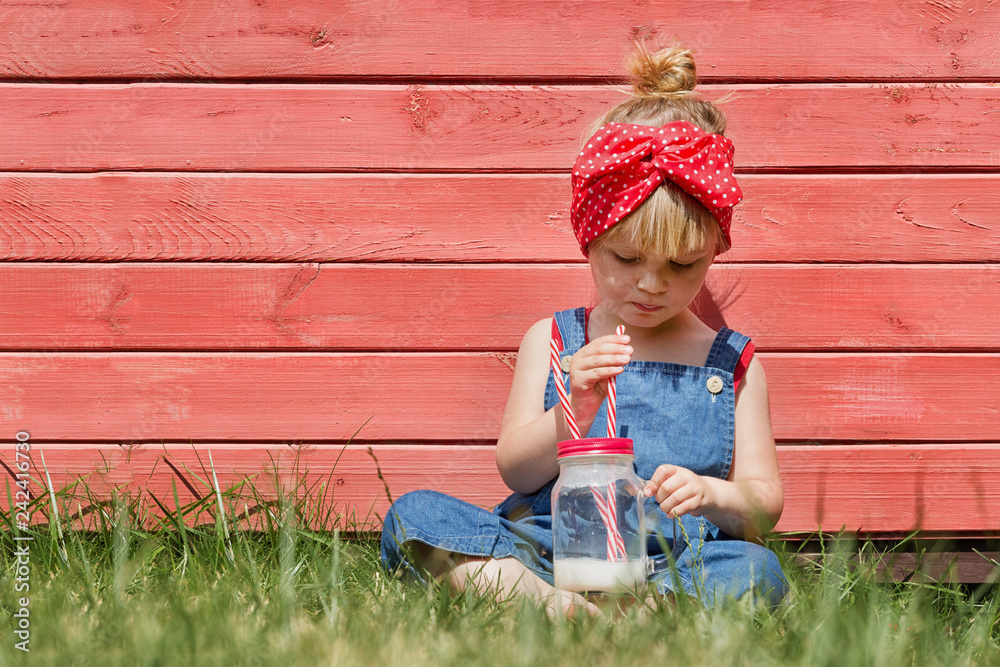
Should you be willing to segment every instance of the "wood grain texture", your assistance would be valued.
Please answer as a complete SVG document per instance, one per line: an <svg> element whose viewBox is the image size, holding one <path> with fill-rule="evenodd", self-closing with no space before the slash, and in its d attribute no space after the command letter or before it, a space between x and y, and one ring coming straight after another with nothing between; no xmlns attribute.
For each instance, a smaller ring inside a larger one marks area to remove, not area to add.
<svg viewBox="0 0 1000 667"><path fill-rule="evenodd" d="M842 527L852 531L873 532L905 532L918 529L939 531L956 530L1000 530L1000 486L996 482L1000 461L1000 444L940 445L855 446L786 446L778 449L785 493L785 510L776 529L782 531L812 530L820 526L824 531L835 532Z"/></svg>
<svg viewBox="0 0 1000 667"><path fill-rule="evenodd" d="M480 261L583 260L572 233L568 213L570 190L568 175L334 174L164 174L138 173L0 175L0 259L101 260L326 261L386 262L393 261Z"/></svg>
<svg viewBox="0 0 1000 667"><path fill-rule="evenodd" d="M354 435L359 441L495 442L512 375L513 355L505 353L233 353L116 353L0 353L0 431L28 431L35 440L127 442L168 440L293 442L300 440L346 441ZM994 441L1000 421L1000 398L990 388L1000 373L999 354L852 354L762 353L759 357L768 376L775 438L784 441Z"/></svg>
<svg viewBox="0 0 1000 667"><path fill-rule="evenodd" d="M272 500L280 493L306 498L316 515L321 505L332 506L341 519L340 527L377 529L389 506L389 499L417 489L433 489L488 508L509 494L496 471L493 446L376 445L370 453L365 446L304 445L300 446L224 443L184 444L168 443L153 445L37 444L33 446L31 491L36 497L44 494L44 474L38 452L43 451L54 488L63 489L80 480L98 499L113 491L153 495L171 509L174 484L182 505L212 495L211 476L213 467L227 496L226 504L241 515L258 504L242 484L249 480L263 499ZM983 533L1000 530L1000 487L994 481L1000 462L1000 444L906 444L890 445L780 446L778 452L785 494L785 508L777 532L854 531L869 534L905 532L915 530ZM90 503L81 490L69 490L60 501L73 511ZM12 444L0 444L0 461L12 469ZM6 493L0 488L0 502L6 508ZM8 472L3 472L6 484L13 480Z"/></svg>
<svg viewBox="0 0 1000 667"><path fill-rule="evenodd" d="M998 150L1000 5L991 0L807 3L705 1L696 13L676 0L596 0L586 3L346 3L233 0L140 3L121 0L0 3L0 424L8 435L29 430L35 455L44 449L57 486L82 478L100 494L117 488L170 501L175 482L184 503L206 495L209 447L224 486L249 480L269 498L307 478L348 527L377 529L391 494L431 487L488 506L507 494L494 468L493 449L522 331L539 316L592 301L591 281L570 229L568 174L586 126L621 96L623 61L631 37L676 38L695 49L706 98L735 94L725 106L745 200L734 218L734 248L713 271L698 310L707 321L753 333L768 377L786 496L780 531L851 530L882 536L913 530L974 535L1000 531L1000 399L992 388L1000 374L1000 154ZM13 444L3 442L0 458L9 469Z"/></svg>
<svg viewBox="0 0 1000 667"><path fill-rule="evenodd" d="M706 0L696 10L676 0L604 0L581 3L521 2L512 7L480 2L329 3L318 0L262 3L249 0L184 1L166 4L92 0L54 3L5 3L0 9L0 76L16 78L108 77L208 78L281 77L522 77L531 79L618 76L632 36L651 36L662 41L675 34L682 43L697 50L702 76L757 79L893 78L947 80L996 77L1000 12L989 0L949 3L906 0L889 3L805 3L783 0L764 4Z"/></svg>
<svg viewBox="0 0 1000 667"><path fill-rule="evenodd" d="M9 171L192 170L275 171L569 170L587 125L622 95L612 86L464 86L213 84L44 85L0 83L0 123L7 139L0 145L0 169ZM1000 112L1000 97L992 84L931 85L871 84L708 86L704 93L712 98L731 92L737 95L726 107L738 168L909 167L997 167L996 124L983 121Z"/></svg>
<svg viewBox="0 0 1000 667"><path fill-rule="evenodd" d="M596 303L589 267L577 264L302 264L132 263L112 264L22 263L0 265L0 348L11 350L103 349L126 350L160 349L261 350L268 349L433 351L446 349L516 351L525 332L537 320L559 310ZM1000 348L1000 332L995 325L1000 310L1000 265L815 265L732 264L713 267L695 310L714 328L725 326L749 333L762 350L986 350Z"/></svg>
<svg viewBox="0 0 1000 667"><path fill-rule="evenodd" d="M946 537L940 543L931 538L917 544L925 550L921 553L896 551L887 553L875 552L859 555L860 559L874 567L876 579L881 582L918 582L936 584L961 583L995 583L1000 580L1000 567L993 564L1000 561L1000 552L983 550L980 542L974 538L957 543ZM824 560L822 555L797 552L794 560L802 566L813 566ZM954 549L956 545L969 551L941 551L942 547ZM883 548L888 551L896 540L891 540ZM943 547L945 543L953 546Z"/></svg>
<svg viewBox="0 0 1000 667"><path fill-rule="evenodd" d="M556 174L252 174L105 173L97 174L0 174L0 259L84 261L199 260L226 261L477 262L585 261L573 237L569 219L570 185L568 175ZM746 197L734 215L734 248L719 261L834 262L982 262L1000 258L1000 174L893 175L867 174L742 174L739 181Z"/></svg>

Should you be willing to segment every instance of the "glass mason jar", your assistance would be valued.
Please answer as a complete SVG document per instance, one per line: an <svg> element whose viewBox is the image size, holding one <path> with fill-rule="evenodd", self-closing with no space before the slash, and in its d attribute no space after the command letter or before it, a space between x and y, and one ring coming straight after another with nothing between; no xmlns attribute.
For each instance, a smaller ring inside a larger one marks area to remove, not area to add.
<svg viewBox="0 0 1000 667"><path fill-rule="evenodd" d="M552 490L553 559L555 588L578 592L627 592L643 588L647 578L647 559L645 533L643 481L633 471L633 440L625 438L591 438L560 442L558 446L559 476Z"/></svg>

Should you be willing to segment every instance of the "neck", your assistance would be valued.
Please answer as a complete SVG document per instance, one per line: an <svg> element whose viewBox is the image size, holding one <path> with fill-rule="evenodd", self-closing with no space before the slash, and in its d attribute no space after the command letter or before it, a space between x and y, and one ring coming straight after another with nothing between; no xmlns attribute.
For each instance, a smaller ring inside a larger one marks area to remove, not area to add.
<svg viewBox="0 0 1000 667"><path fill-rule="evenodd" d="M630 336L630 345L634 348L633 361L646 361L669 362L696 366L703 365L716 335L714 330L702 322L690 311L686 309L676 316L656 327L639 327L626 324L626 335ZM588 324L588 335L590 340L613 333L617 325L624 323L605 309L598 305L591 314Z"/></svg>

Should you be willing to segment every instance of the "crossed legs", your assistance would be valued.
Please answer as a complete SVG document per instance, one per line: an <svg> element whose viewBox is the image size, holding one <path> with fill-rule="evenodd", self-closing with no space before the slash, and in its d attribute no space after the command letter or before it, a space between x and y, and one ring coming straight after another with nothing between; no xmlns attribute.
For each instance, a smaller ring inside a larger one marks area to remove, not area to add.
<svg viewBox="0 0 1000 667"><path fill-rule="evenodd" d="M592 614L600 614L600 609L581 595L555 588L543 580L518 560L513 558L497 559L467 556L431 547L422 543L414 543L410 546L414 561L438 581L446 583L455 590L462 591L471 586L481 592L496 592L508 598L517 596L533 600L543 606L550 616L572 616L581 611Z"/></svg>

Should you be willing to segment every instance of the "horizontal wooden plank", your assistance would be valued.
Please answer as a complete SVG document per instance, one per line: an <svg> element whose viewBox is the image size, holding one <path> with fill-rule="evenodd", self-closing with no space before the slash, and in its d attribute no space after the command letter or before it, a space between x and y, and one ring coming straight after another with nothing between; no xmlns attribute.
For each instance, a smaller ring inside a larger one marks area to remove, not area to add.
<svg viewBox="0 0 1000 667"><path fill-rule="evenodd" d="M120 442L173 440L294 442L300 440L344 441L356 434L360 441L488 442L496 439L512 376L513 355L508 353L110 353L27 353L0 353L0 432L28 431L38 441L89 441ZM1000 374L1000 354L849 354L761 353L770 388L775 438L785 441L994 441L1000 421L1000 400L991 385Z"/></svg>
<svg viewBox="0 0 1000 667"><path fill-rule="evenodd" d="M182 504L211 495L213 468L230 506L241 513L257 504L248 489L238 486L248 480L263 499L274 499L279 488L286 495L297 494L316 510L321 504L332 505L352 528L377 528L389 505L389 499L417 489L433 489L488 508L509 494L496 471L493 447L378 444L369 449L364 446L305 445L301 446L217 443L197 444L170 443L153 445L33 444L29 453L32 496L44 495L46 469L58 490L80 481L99 499L113 490L152 494L171 508L174 485ZM1000 444L901 444L897 445L781 446L778 451L785 496L785 508L777 532L854 531L871 534L905 532L914 530L983 533L1000 530L1000 488L993 482L1000 463ZM89 502L81 487L67 493L61 503L78 514ZM8 484L16 467L12 444L0 444L0 459L9 470L2 473ZM0 503L6 508L6 493L0 489ZM40 452L45 453L45 468L41 465Z"/></svg>
<svg viewBox="0 0 1000 667"><path fill-rule="evenodd" d="M857 557L851 557L852 562L860 561L868 566L874 566L876 579L883 582L986 583L997 583L1000 578L1000 553L983 547L983 540L971 539L956 542L950 538L939 539L933 537L926 540L906 542L907 547L916 544L917 552L902 551L903 547L894 548L903 540L890 542L883 547L862 551ZM833 559L835 568L841 566L839 559L844 553L829 553L829 540L825 552L817 553L797 551L794 556L796 562L804 566L814 566L829 558ZM956 549L947 552L941 549Z"/></svg>
<svg viewBox="0 0 1000 667"><path fill-rule="evenodd" d="M117 445L55 444L31 445L29 474L32 498L46 493L46 469L56 489L68 489L60 503L76 511L79 504L88 505L85 488L96 498L106 498L113 491L152 495L172 509L174 488L182 506L214 493L212 474L214 468L221 490L225 492L225 505L243 513L257 504L250 486L262 500L293 496L314 512L331 507L342 517L341 529L377 529L392 499L415 489L432 488L482 506L493 505L510 493L497 475L492 446L375 445L371 448L354 445L270 445L221 443L190 445L169 443L123 447ZM17 469L13 445L0 444L0 460L8 470L0 471L6 483L16 482ZM6 492L0 487L0 507L7 508ZM41 461L40 451L45 453L45 467ZM202 518L211 518L213 507Z"/></svg>
<svg viewBox="0 0 1000 667"><path fill-rule="evenodd" d="M319 0L268 3L239 0L161 4L103 0L82 3L8 3L0 9L0 76L15 77L392 77L570 77L619 75L630 36L678 37L683 44L697 48L703 75L730 78L911 78L956 79L967 77L994 78L1000 17L990 0L975 0L954 4L902 0L890 3L806 3L783 0L764 4L711 0L700 3L698 11L677 2L592 1L585 3L522 2L505 7L475 2L431 2L386 4L330 3Z"/></svg>
<svg viewBox="0 0 1000 667"><path fill-rule="evenodd" d="M375 261L502 261L562 259L584 261L569 224L568 209L571 193L568 175L328 174L208 174L106 173L98 174L0 174L0 259L114 260Z"/></svg>
<svg viewBox="0 0 1000 667"><path fill-rule="evenodd" d="M801 530L791 526L814 526L833 533L842 528L867 532L904 532L917 529L938 531L967 530L995 531L1000 529L1000 485L996 485L996 473L1000 468L1000 444L851 446L786 446L779 448L785 497L785 509L777 530Z"/></svg>
<svg viewBox="0 0 1000 667"><path fill-rule="evenodd" d="M911 553L893 554L882 557L876 567L877 577L882 581L909 582L918 582L994 584L1000 582L1000 552L980 549L969 552L933 552L918 554ZM871 556L865 560L870 562L880 556Z"/></svg>
<svg viewBox="0 0 1000 667"><path fill-rule="evenodd" d="M570 169L587 125L622 94L613 86L479 86L172 84L163 83L54 85L0 83L0 122L8 139L0 145L0 169L9 171L177 170L294 171L374 170L453 170L464 171ZM997 167L1000 157L996 150L997 124L983 121L1000 110L997 87L986 84L931 86L908 84L772 85L705 87L707 96L736 94L726 105L738 168L905 167Z"/></svg>
<svg viewBox="0 0 1000 667"><path fill-rule="evenodd" d="M147 260L325 261L584 261L571 232L568 210L570 187L568 174L333 174L212 174L107 173L95 174L8 174L0 176L0 258L8 260L142 261ZM841 262L866 261L936 262L991 261L1000 256L1000 175L975 173L891 175L871 174L742 174L739 181L746 197L734 216L734 247L721 261Z"/></svg>
<svg viewBox="0 0 1000 667"><path fill-rule="evenodd" d="M746 197L735 212L732 233L735 246L727 255L727 261L853 261L936 262L967 261L995 261L1000 255L1000 183L993 184L994 174L900 175L867 174L770 176L742 175L739 180ZM977 248L963 248L968 242Z"/></svg>
<svg viewBox="0 0 1000 667"><path fill-rule="evenodd" d="M590 304L594 297L589 267L577 264L493 265L469 264L296 264L124 263L120 264L22 263L0 265L0 348L12 350L65 349L259 349L516 350L525 331L537 320L563 309ZM905 349L910 350L1000 350L1000 265L782 265L732 264L713 267L696 309L715 328L725 326L750 333L760 349L783 350Z"/></svg>

